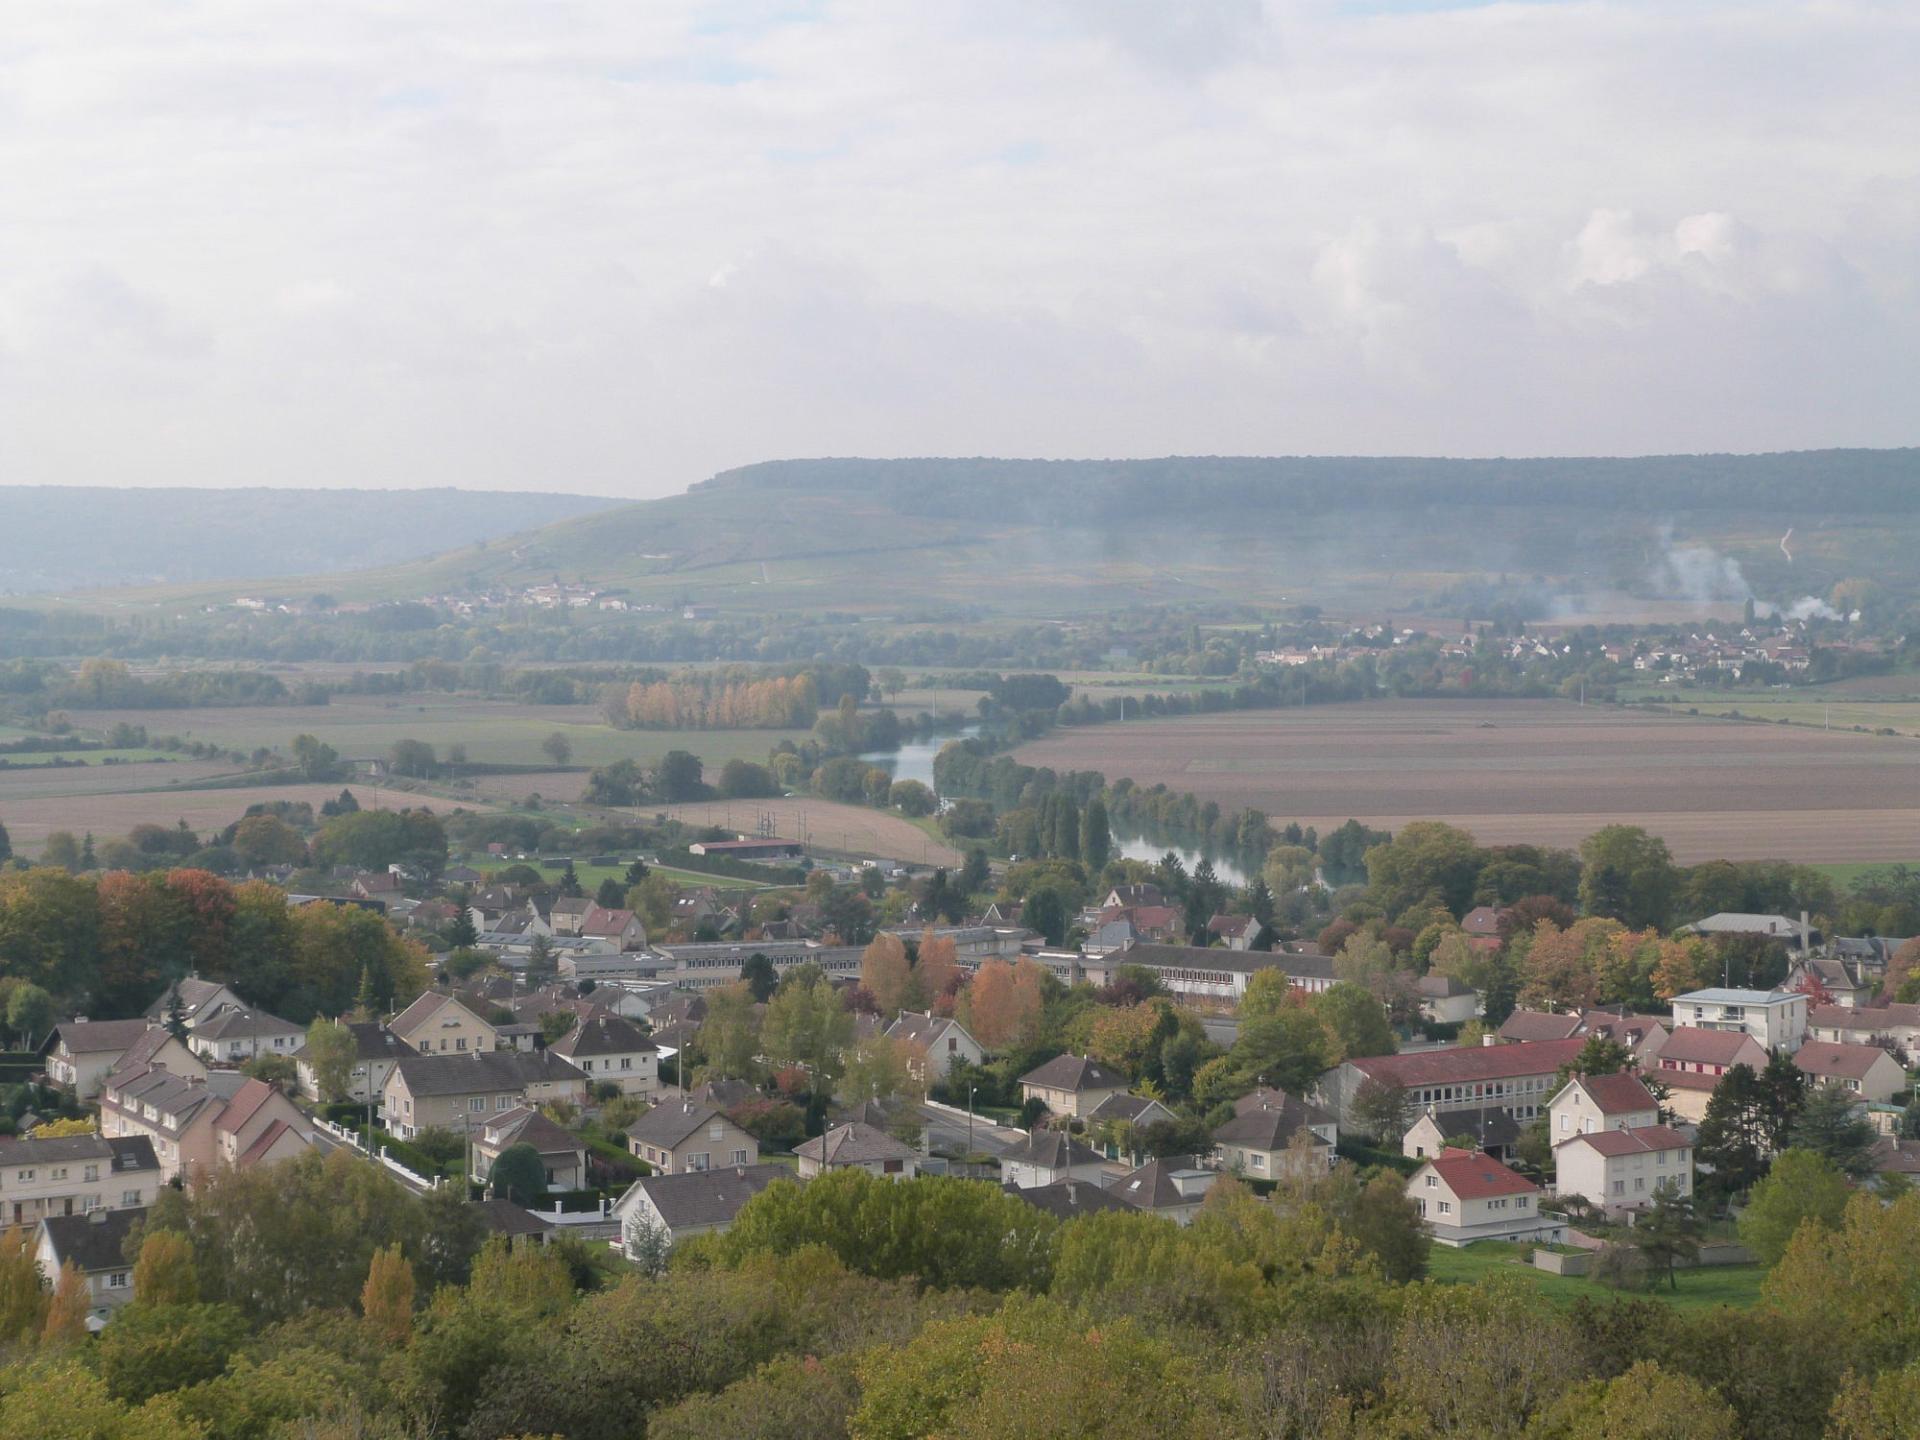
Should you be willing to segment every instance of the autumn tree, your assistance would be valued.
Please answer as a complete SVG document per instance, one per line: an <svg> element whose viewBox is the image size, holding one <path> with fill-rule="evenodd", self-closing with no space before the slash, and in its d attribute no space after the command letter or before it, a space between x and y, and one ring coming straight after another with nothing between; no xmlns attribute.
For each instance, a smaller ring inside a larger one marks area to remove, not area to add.
<svg viewBox="0 0 1920 1440"><path fill-rule="evenodd" d="M846 1060L845 1072L834 1091L842 1102L849 1105L924 1092L924 1085L914 1078L916 1073L924 1074L924 1058L908 1041L875 1034L855 1045Z"/></svg>
<svg viewBox="0 0 1920 1440"><path fill-rule="evenodd" d="M186 1305L195 1303L201 1298L191 1244L185 1236L173 1230L149 1229L144 1234L133 1271L134 1293L148 1306Z"/></svg>
<svg viewBox="0 0 1920 1440"><path fill-rule="evenodd" d="M88 1338L87 1322L91 1304L90 1290L86 1276L72 1260L62 1261L50 1298L42 1331L42 1343L49 1346L66 1346L81 1343Z"/></svg>
<svg viewBox="0 0 1920 1440"><path fill-rule="evenodd" d="M912 969L904 944L899 937L882 931L868 945L862 955L861 982L879 1005L882 1017L891 1018L912 999Z"/></svg>
<svg viewBox="0 0 1920 1440"><path fill-rule="evenodd" d="M341 1103L349 1097L355 1063L358 1057L357 1045L352 1032L344 1024L319 1016L309 1026L306 1037L306 1060L315 1073L316 1085L322 1100L328 1103Z"/></svg>
<svg viewBox="0 0 1920 1440"><path fill-rule="evenodd" d="M1038 1037L1044 1006L1043 970L1036 963L1023 957L1016 965L996 958L984 963L966 990L962 1009L965 1026L986 1051L997 1053L1031 1046Z"/></svg>
<svg viewBox="0 0 1920 1440"><path fill-rule="evenodd" d="M412 1334L415 1285L413 1270L396 1245L374 1252L361 1295L362 1312L374 1333L389 1344L403 1345Z"/></svg>
<svg viewBox="0 0 1920 1440"><path fill-rule="evenodd" d="M706 997L707 1011L698 1039L706 1060L705 1078L755 1079L759 1072L757 1057L761 1052L762 1032L762 1011L757 1007L751 987L743 981L711 990Z"/></svg>
<svg viewBox="0 0 1920 1440"><path fill-rule="evenodd" d="M46 1321L48 1300L34 1255L32 1237L21 1227L15 1225L0 1235L0 1343L29 1340L39 1334Z"/></svg>
<svg viewBox="0 0 1920 1440"><path fill-rule="evenodd" d="M951 997L960 982L961 974L958 963L957 948L952 937L937 935L929 928L923 934L919 943L914 973L919 1003L929 1009L936 1008Z"/></svg>
<svg viewBox="0 0 1920 1440"><path fill-rule="evenodd" d="M1830 1231L1838 1229L1852 1190L1845 1175L1824 1157L1812 1151L1790 1148L1774 1158L1769 1173L1754 1186L1747 1206L1739 1218L1739 1237L1764 1265L1775 1265L1803 1224L1812 1223Z"/></svg>

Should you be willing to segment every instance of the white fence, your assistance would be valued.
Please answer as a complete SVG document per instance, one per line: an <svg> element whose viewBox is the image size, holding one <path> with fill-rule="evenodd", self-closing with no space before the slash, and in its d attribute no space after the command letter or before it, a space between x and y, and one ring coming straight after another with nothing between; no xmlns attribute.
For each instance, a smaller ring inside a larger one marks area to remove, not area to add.
<svg viewBox="0 0 1920 1440"><path fill-rule="evenodd" d="M429 1190L439 1188L445 1177L429 1177L421 1175L389 1156L385 1146L380 1146L377 1153L371 1151L358 1133L336 1124L322 1117L314 1117L314 1125L340 1142L365 1155L416 1189Z"/></svg>

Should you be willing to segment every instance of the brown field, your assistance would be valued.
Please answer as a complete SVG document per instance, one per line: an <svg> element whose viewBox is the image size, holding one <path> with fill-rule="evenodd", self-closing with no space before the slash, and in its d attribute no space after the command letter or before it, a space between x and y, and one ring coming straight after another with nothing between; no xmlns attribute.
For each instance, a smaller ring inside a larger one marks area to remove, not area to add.
<svg viewBox="0 0 1920 1440"><path fill-rule="evenodd" d="M1015 752L1024 763L1083 769L1183 791L1326 829L1350 817L1390 829L1414 819L1444 819L1469 829L1484 843L1537 843L1570 846L1607 823L1638 823L1663 836L1683 864L1714 858L1783 858L1806 863L1911 862L1920 859L1920 741L1702 718L1654 715L1554 701L1466 702L1384 702L1125 723L1056 733Z"/></svg>
<svg viewBox="0 0 1920 1440"><path fill-rule="evenodd" d="M149 822L169 826L182 819L194 830L203 834L222 828L241 817L249 805L274 800L306 801L316 807L337 796L343 787L339 783L191 791L49 796L7 801L0 809L0 822L5 824L16 851L37 855L49 833L64 829L78 835L90 832L99 840L125 835L134 825ZM407 794L383 788L378 795L385 808L426 808L445 814L457 808L488 809L488 805ZM354 784L344 787L352 790L364 808L372 808L377 797L370 785Z"/></svg>
<svg viewBox="0 0 1920 1440"><path fill-rule="evenodd" d="M701 802L670 807L666 813L682 820L754 833L760 815L771 815L779 838L801 840L824 850L853 855L888 858L950 867L960 865L965 857L904 818L881 811L811 799L781 799Z"/></svg>
<svg viewBox="0 0 1920 1440"><path fill-rule="evenodd" d="M92 763L85 766L17 766L0 771L0 813L4 813L15 800L58 795L102 794L134 791L161 790L233 773L240 767L225 761L184 760L140 762L111 765Z"/></svg>

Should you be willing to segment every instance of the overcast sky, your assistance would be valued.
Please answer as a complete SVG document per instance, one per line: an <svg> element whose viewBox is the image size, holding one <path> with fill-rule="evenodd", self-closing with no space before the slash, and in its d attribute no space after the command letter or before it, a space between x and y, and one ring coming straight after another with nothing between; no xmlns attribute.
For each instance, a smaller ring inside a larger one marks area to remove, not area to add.
<svg viewBox="0 0 1920 1440"><path fill-rule="evenodd" d="M1920 4L1890 3L1332 3L1328 0L1035 0L506 3L502 0L136 0L127 4L13 0L0 33L0 481L99 484L452 485L658 495L741 462L795 455L1289 453L1602 454L1915 444L1920 432Z"/></svg>

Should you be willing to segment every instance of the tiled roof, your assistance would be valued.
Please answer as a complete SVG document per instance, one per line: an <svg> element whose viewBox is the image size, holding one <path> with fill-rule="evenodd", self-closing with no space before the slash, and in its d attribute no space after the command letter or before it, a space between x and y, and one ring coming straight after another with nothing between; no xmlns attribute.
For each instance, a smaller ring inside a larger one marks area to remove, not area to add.
<svg viewBox="0 0 1920 1440"><path fill-rule="evenodd" d="M519 1144L530 1144L542 1155L574 1154L585 1149L584 1142L564 1129L536 1108L521 1106L503 1113L485 1124L483 1134L489 1147L503 1149Z"/></svg>
<svg viewBox="0 0 1920 1440"><path fill-rule="evenodd" d="M566 1057L640 1053L654 1048L652 1040L631 1022L604 1010L596 1010L549 1048Z"/></svg>
<svg viewBox="0 0 1920 1440"><path fill-rule="evenodd" d="M229 1008L193 1031L194 1037L213 1041L276 1035L300 1034L303 1027L260 1010Z"/></svg>
<svg viewBox="0 0 1920 1440"><path fill-rule="evenodd" d="M1073 1092L1100 1089L1124 1089L1128 1086L1125 1076L1085 1056L1063 1055L1053 1058L1022 1077L1018 1083Z"/></svg>
<svg viewBox="0 0 1920 1440"><path fill-rule="evenodd" d="M128 1020L106 1021L69 1021L55 1027L55 1033L71 1054L94 1054L108 1052L122 1052L141 1038L148 1030L148 1021L142 1017Z"/></svg>
<svg viewBox="0 0 1920 1440"><path fill-rule="evenodd" d="M1262 1098L1254 1105L1236 1105L1235 1117L1211 1132L1216 1143L1237 1144L1270 1151L1285 1149L1297 1131L1310 1126L1335 1124L1335 1118L1317 1107L1276 1088L1257 1092Z"/></svg>
<svg viewBox="0 0 1920 1440"><path fill-rule="evenodd" d="M1534 1042L1567 1039L1578 1033L1582 1025L1581 1017L1526 1010L1514 1010L1496 1032L1502 1041L1521 1042Z"/></svg>
<svg viewBox="0 0 1920 1440"><path fill-rule="evenodd" d="M95 1133L87 1135L0 1140L0 1166L22 1166L108 1159L114 1154L107 1140Z"/></svg>
<svg viewBox="0 0 1920 1440"><path fill-rule="evenodd" d="M1846 1079L1863 1079L1876 1062L1887 1056L1887 1052L1875 1046L1809 1040L1793 1056L1795 1064L1812 1076L1834 1076Z"/></svg>
<svg viewBox="0 0 1920 1440"><path fill-rule="evenodd" d="M708 1123L725 1118L711 1106L691 1101L658 1104L645 1115L626 1128L629 1139L669 1150L673 1149Z"/></svg>
<svg viewBox="0 0 1920 1440"><path fill-rule="evenodd" d="M86 1273L133 1268L124 1255L125 1240L135 1224L144 1220L147 1213L145 1208L100 1209L81 1215L49 1216L42 1221L57 1259L62 1263L70 1261Z"/></svg>
<svg viewBox="0 0 1920 1440"><path fill-rule="evenodd" d="M1088 1181L1057 1181L1046 1185L1024 1188L1007 1185L1004 1192L1063 1220L1071 1220L1079 1215L1109 1211L1128 1211L1134 1208L1108 1190Z"/></svg>
<svg viewBox="0 0 1920 1440"><path fill-rule="evenodd" d="M1579 1055L1585 1040L1571 1039L1487 1046L1456 1047L1404 1055L1356 1058L1347 1062L1367 1076L1404 1088L1465 1083L1538 1074L1552 1074Z"/></svg>
<svg viewBox="0 0 1920 1440"><path fill-rule="evenodd" d="M1817 1027L1858 1031L1871 1034L1892 1028L1920 1028L1920 1004L1891 1003L1883 1006L1850 1008L1837 1005L1815 1006L1809 1015L1810 1024Z"/></svg>
<svg viewBox="0 0 1920 1440"><path fill-rule="evenodd" d="M678 1175L650 1175L637 1180L629 1193L643 1192L670 1230L731 1223L745 1203L779 1180L794 1181L793 1171L783 1166L768 1164L739 1167L724 1167Z"/></svg>
<svg viewBox="0 0 1920 1440"><path fill-rule="evenodd" d="M832 1129L795 1147L794 1153L800 1157L817 1161L826 1166L905 1160L913 1156L913 1151L878 1129L860 1122L853 1122Z"/></svg>
<svg viewBox="0 0 1920 1440"><path fill-rule="evenodd" d="M1614 1074L1575 1077L1602 1114L1618 1114L1657 1109L1657 1101L1638 1076L1627 1072Z"/></svg>
<svg viewBox="0 0 1920 1440"><path fill-rule="evenodd" d="M1429 1162L1447 1187L1460 1201L1508 1195L1537 1193L1538 1187L1484 1153L1449 1148Z"/></svg>
<svg viewBox="0 0 1920 1440"><path fill-rule="evenodd" d="M584 1074L563 1057L548 1051L525 1052L506 1050L445 1055L401 1057L394 1068L413 1097L475 1094L522 1090L531 1084L585 1079Z"/></svg>
<svg viewBox="0 0 1920 1440"><path fill-rule="evenodd" d="M1614 1157L1632 1154L1680 1149L1688 1146L1693 1142L1663 1124L1625 1129L1602 1130L1576 1135L1561 1143L1567 1146L1584 1143L1603 1156Z"/></svg>
<svg viewBox="0 0 1920 1440"><path fill-rule="evenodd" d="M1745 1030L1719 1031L1682 1026L1674 1029L1659 1054L1662 1064L1675 1061L1698 1063L1731 1064L1743 1053L1761 1047Z"/></svg>
<svg viewBox="0 0 1920 1440"><path fill-rule="evenodd" d="M1008 1163L1023 1163L1050 1170L1102 1164L1105 1157L1099 1152L1059 1131L1035 1129L1019 1144L1000 1156L1003 1167Z"/></svg>

